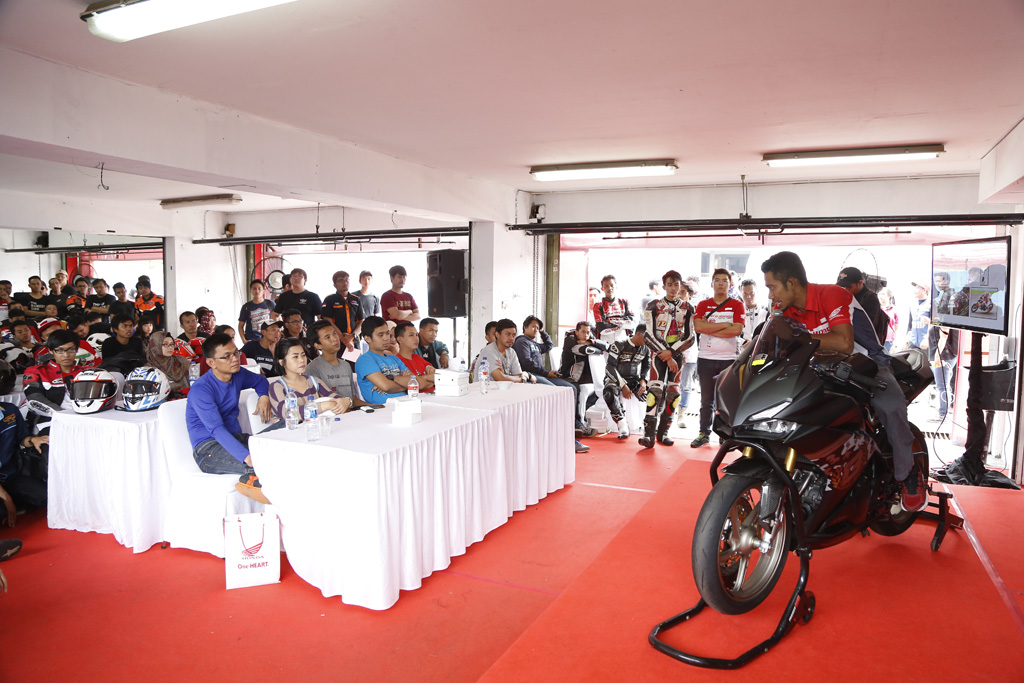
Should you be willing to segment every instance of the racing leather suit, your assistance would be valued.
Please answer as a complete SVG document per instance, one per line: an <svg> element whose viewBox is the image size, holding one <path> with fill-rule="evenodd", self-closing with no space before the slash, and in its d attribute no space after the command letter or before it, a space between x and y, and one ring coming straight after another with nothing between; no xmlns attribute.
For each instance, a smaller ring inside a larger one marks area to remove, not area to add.
<svg viewBox="0 0 1024 683"><path fill-rule="evenodd" d="M79 366L73 366L68 374L64 374L59 365L52 360L43 365L33 366L25 370L23 383L26 400L39 402L51 410L59 411L63 410L62 403L66 394L66 388L72 378L86 368ZM50 417L42 415L31 409L28 420L34 434L48 434Z"/></svg>
<svg viewBox="0 0 1024 683"><path fill-rule="evenodd" d="M631 329L634 324L633 316L627 300L620 298L610 300L603 296L592 308L596 325L596 335L599 339L603 331L610 329Z"/></svg>
<svg viewBox="0 0 1024 683"><path fill-rule="evenodd" d="M671 301L663 297L650 302L644 312L644 320L646 325L645 340L652 353L652 368L645 421L645 432L652 436L660 414L662 431L667 432L680 397L680 380L685 363L684 352L696 342L692 321L694 310L690 304L681 300ZM671 359L677 363L676 371L670 371L668 361L660 358L658 354L666 350L671 351Z"/></svg>
<svg viewBox="0 0 1024 683"><path fill-rule="evenodd" d="M624 413L620 398L624 385L641 401L647 397L639 392L640 386L650 372L651 356L650 349L645 345L636 347L628 340L611 343L608 349L605 373L603 395L611 413L613 420L617 423L623 419Z"/></svg>

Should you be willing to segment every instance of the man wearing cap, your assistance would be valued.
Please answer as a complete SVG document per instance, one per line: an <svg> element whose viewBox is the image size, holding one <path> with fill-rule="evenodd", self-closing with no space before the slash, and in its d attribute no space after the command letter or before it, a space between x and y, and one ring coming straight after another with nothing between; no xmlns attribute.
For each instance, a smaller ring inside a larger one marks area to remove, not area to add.
<svg viewBox="0 0 1024 683"><path fill-rule="evenodd" d="M864 283L864 276L860 269L853 267L848 267L841 270L836 284L851 292L866 313L874 328L880 343L884 343L888 331L889 317L882 309L876 293L867 288Z"/></svg>
<svg viewBox="0 0 1024 683"><path fill-rule="evenodd" d="M248 358L255 360L266 376L276 376L277 374L274 368L274 353L276 346L283 334L284 322L279 320L277 321L265 322L261 324L261 339L249 341L242 347L241 352Z"/></svg>
<svg viewBox="0 0 1024 683"><path fill-rule="evenodd" d="M893 456L894 477L901 487L901 506L908 511L920 511L927 503L927 472L922 472L914 462L913 449L914 437L909 425L905 399L891 368L888 357L861 305L845 289L832 285L809 283L800 257L794 252L783 251L775 254L761 264L761 268L769 295L783 315L799 322L813 335L818 336L821 351L834 351L845 354L862 353L876 362L878 369L876 379L886 384L885 389L874 390L870 404L886 429Z"/></svg>
<svg viewBox="0 0 1024 683"><path fill-rule="evenodd" d="M64 296L69 296L76 293L76 290L69 283L69 277L67 271L63 269L56 270L55 276L58 281L58 285L59 289L58 294Z"/></svg>

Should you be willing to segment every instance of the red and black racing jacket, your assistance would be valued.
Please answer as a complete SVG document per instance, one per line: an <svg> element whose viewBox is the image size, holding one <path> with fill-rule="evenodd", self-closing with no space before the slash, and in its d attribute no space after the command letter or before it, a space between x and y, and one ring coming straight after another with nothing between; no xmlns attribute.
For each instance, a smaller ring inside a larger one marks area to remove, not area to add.
<svg viewBox="0 0 1024 683"><path fill-rule="evenodd" d="M65 396L66 387L73 377L86 368L79 366L73 366L68 374L64 374L59 365L52 360L44 364L30 367L24 372L24 391L26 399L38 401L46 405L52 409L59 410ZM49 417L30 412L29 422L35 427L37 432L48 427Z"/></svg>

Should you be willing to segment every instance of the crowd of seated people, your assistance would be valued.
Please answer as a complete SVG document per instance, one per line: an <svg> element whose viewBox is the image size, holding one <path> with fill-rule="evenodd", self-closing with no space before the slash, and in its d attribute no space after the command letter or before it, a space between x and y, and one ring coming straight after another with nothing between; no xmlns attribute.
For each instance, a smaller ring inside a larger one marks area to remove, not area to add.
<svg viewBox="0 0 1024 683"><path fill-rule="evenodd" d="M333 293L323 299L307 287L307 273L299 267L289 273L285 290L274 300L262 280L249 282L249 298L239 312L236 325L217 325L214 311L205 306L184 310L177 316L177 337L168 326L163 297L154 292L149 278L140 276L132 291L119 281L111 289L103 279L79 277L71 285L62 270L47 285L38 275L28 279L28 292L12 293L12 283L0 280L0 332L3 336L2 356L16 374L24 375L25 394L52 410L68 409L64 387L82 369L98 366L127 374L144 365L161 371L168 381L171 399L187 397L186 422L197 466L204 472L239 474L238 490L249 497L265 501L238 418L241 391L256 390L259 417L273 428L285 425L285 396L294 394L300 410L307 400L318 400L321 409L339 413L406 395L411 378L416 376L420 392L433 392L435 370L448 368L451 354L438 337L439 321L422 317L414 297L404 290L407 273L401 265L389 269L391 287L379 297L370 291L373 275L368 270L358 274L359 290L349 291L350 275L342 270L332 276ZM493 378L577 387L558 372L543 370L543 356L552 344L539 319L530 316L518 341L516 325L507 319L488 325L488 345L481 351L491 360ZM48 417L30 412L23 432L34 439L28 446L45 456L48 437ZM577 432L588 436L594 431L577 415ZM250 358L249 372L240 372Z"/></svg>

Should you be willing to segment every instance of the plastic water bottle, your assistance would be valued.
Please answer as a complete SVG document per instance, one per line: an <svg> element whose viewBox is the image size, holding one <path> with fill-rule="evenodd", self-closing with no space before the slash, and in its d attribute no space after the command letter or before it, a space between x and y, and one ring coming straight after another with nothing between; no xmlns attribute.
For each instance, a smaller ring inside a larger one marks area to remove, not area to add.
<svg viewBox="0 0 1024 683"><path fill-rule="evenodd" d="M408 396L414 398L418 397L419 393L419 384L416 375L412 375L408 384L407 388L407 392Z"/></svg>
<svg viewBox="0 0 1024 683"><path fill-rule="evenodd" d="M466 359L460 359L459 363L458 372L463 373L467 371Z"/></svg>
<svg viewBox="0 0 1024 683"><path fill-rule="evenodd" d="M192 362L189 366L189 382L190 386L196 382L199 378L201 374L200 366L199 366L198 362Z"/></svg>
<svg viewBox="0 0 1024 683"><path fill-rule="evenodd" d="M480 358L478 370L479 375L478 379L480 383L480 392L487 395L489 387L489 372L487 359L483 357Z"/></svg>
<svg viewBox="0 0 1024 683"><path fill-rule="evenodd" d="M311 400L304 404L304 416L305 440L310 443L318 441L321 435L320 424L318 416L317 404Z"/></svg>
<svg viewBox="0 0 1024 683"><path fill-rule="evenodd" d="M285 398L285 417L286 425L289 430L297 429L300 422L300 415L298 407L298 400L293 390L290 387Z"/></svg>

